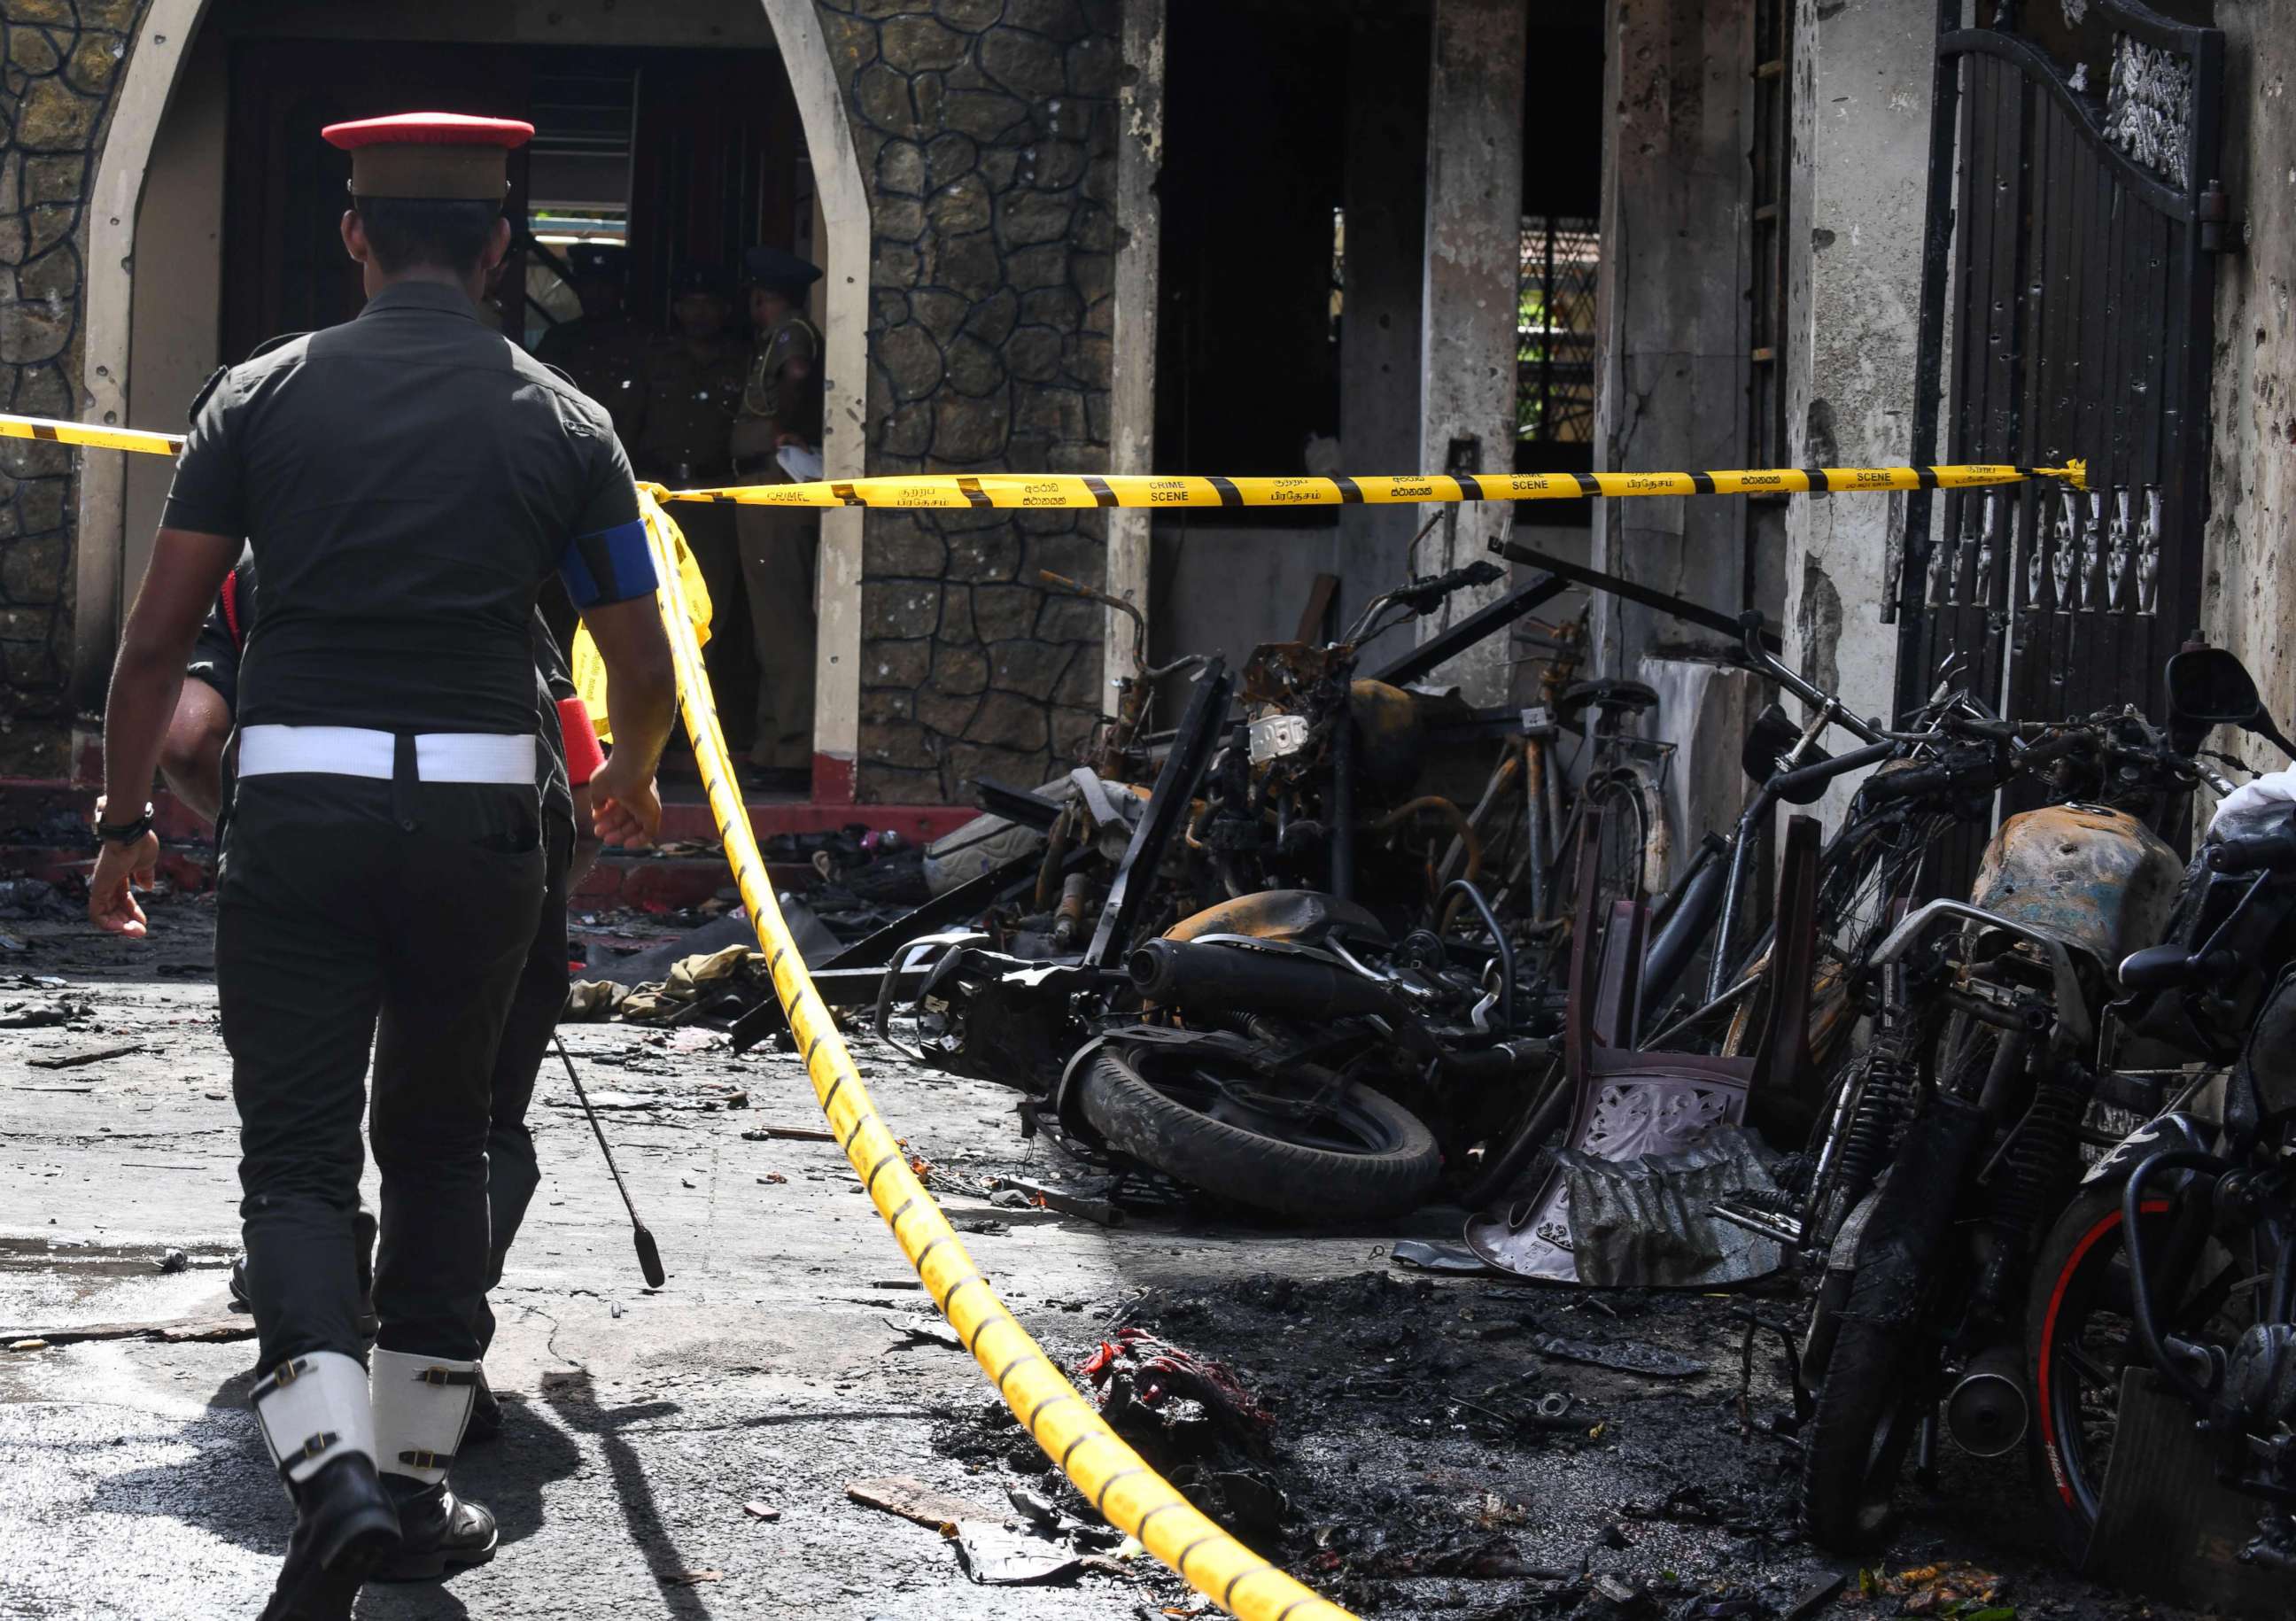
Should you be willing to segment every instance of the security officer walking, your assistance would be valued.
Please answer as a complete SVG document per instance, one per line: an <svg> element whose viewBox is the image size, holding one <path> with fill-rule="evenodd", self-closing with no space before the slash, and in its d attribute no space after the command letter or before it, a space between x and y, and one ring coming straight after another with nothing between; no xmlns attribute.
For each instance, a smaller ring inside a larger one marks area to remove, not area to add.
<svg viewBox="0 0 2296 1621"><path fill-rule="evenodd" d="M801 788L810 783L816 636L815 602L819 515L808 509L742 504L733 509L758 666L758 685L750 760L766 786ZM823 430L823 336L802 312L808 289L823 274L818 266L781 250L761 246L749 249L744 262L756 348L731 438L735 476L749 482L796 482L779 455L791 446L818 454Z"/></svg>
<svg viewBox="0 0 2296 1621"><path fill-rule="evenodd" d="M475 303L508 249L505 151L532 135L526 123L411 113L329 127L324 137L351 153L351 205L340 227L370 299L357 320L278 343L212 380L198 401L144 583L123 634L105 720L106 805L88 909L97 923L131 936L146 928L130 886L156 865L146 795L201 619L246 542L262 575L263 603L240 674L236 772L217 883L217 984L241 1123L243 1236L265 1376L254 1388L256 1416L298 1514L267 1617L345 1617L361 1579L434 1576L492 1556L493 1519L445 1485L480 1383L480 1314L489 1266L487 1145L495 1052L541 908L545 864L536 775L541 713L529 630L538 592L554 569L586 621L608 669L616 750L592 782L596 831L612 842L643 841L659 823L652 771L674 716L674 678L630 471L604 410L481 323ZM381 1183L373 1372L362 1366L354 1230L369 1045L375 1055L369 1131Z"/></svg>
<svg viewBox="0 0 2296 1621"><path fill-rule="evenodd" d="M493 1069L488 1149L490 1246L488 1286L491 1296L541 1179L535 1145L526 1118L541 1066L565 1008L569 987L568 903L595 860L600 844L593 833L589 783L605 759L586 704L573 685L562 651L538 610L531 620L532 644L544 714L537 781L543 816L545 893L541 913L502 1030ZM225 751L232 731L242 658L259 610L260 593L256 565L244 558L226 579L198 635L160 757L160 774L177 800L208 821L220 824ZM502 1407L482 1370L465 1436L466 1443L489 1439L501 1430ZM361 1296L371 1297L375 1220L362 1208L355 1222L354 1259L361 1268ZM250 1306L244 1259L233 1269L232 1294L240 1310ZM491 1342L496 1322L489 1300L480 1311L481 1357ZM371 1314L362 1314L362 1333L371 1333Z"/></svg>

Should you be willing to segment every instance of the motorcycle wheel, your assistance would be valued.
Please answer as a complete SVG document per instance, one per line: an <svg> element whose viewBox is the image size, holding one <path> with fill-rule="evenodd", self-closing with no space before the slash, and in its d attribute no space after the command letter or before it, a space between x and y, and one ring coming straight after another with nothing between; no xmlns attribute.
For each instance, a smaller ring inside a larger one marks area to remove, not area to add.
<svg viewBox="0 0 2296 1621"><path fill-rule="evenodd" d="M2086 1186L2061 1215L2038 1255L2027 1316L2027 1372L2035 1411L2031 1447L2054 1540L2066 1562L2078 1570L2086 1559L2100 1509L2119 1419L2120 1388L2124 1369L2147 1361L2136 1336L2124 1229L2123 1183L2116 1181ZM2155 1298L2164 1330L2226 1343L2244 1326L2243 1314L2226 1308L2238 1276L2249 1271L2212 1244L2175 1300ZM2165 1198L2144 1202L2144 1236L2153 1255L2169 1242L2170 1202Z"/></svg>
<svg viewBox="0 0 2296 1621"><path fill-rule="evenodd" d="M1804 1373L1816 1388L1815 1409L1802 1431L1804 1453L1801 1498L1803 1519L1814 1541L1829 1549L1845 1552L1867 1552L1884 1542L1896 1524L1895 1493L1922 1412L1911 1361L1918 1340L1906 1328L1859 1320L1851 1312L1857 1283L1855 1256L1846 1266L1830 1267L1804 1346ZM1862 1248L1877 1194L1870 1194L1843 1230L1855 1248Z"/></svg>
<svg viewBox="0 0 2296 1621"><path fill-rule="evenodd" d="M1219 1077L1203 1073L1220 1061L1193 1054L1120 1052L1104 1046L1078 1079L1079 1109L1109 1146L1192 1186L1261 1209L1296 1217L1386 1217L1404 1214L1422 1204L1440 1176L1441 1153L1431 1129L1401 1105L1366 1086L1346 1082L1312 1120L1248 1106L1215 1083L1224 1079L1272 1099L1286 1084L1229 1064ZM1310 1094L1305 1084L1294 1083L1303 1102Z"/></svg>

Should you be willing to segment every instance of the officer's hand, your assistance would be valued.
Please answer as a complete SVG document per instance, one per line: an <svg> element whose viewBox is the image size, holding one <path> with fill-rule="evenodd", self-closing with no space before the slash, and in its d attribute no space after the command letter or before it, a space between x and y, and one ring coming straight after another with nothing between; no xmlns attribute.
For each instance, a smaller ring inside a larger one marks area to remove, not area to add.
<svg viewBox="0 0 2296 1621"><path fill-rule="evenodd" d="M589 785L593 806L592 818L594 831L605 843L626 847L644 847L659 833L662 815L658 784L650 771L640 777L634 768L617 772L617 756L610 756L605 765L594 774ZM624 782L625 775L637 780Z"/></svg>
<svg viewBox="0 0 2296 1621"><path fill-rule="evenodd" d="M136 939L145 937L148 921L131 891L135 882L149 887L155 880L160 845L156 832L149 831L133 844L103 840L89 884L88 914L92 921L106 930Z"/></svg>

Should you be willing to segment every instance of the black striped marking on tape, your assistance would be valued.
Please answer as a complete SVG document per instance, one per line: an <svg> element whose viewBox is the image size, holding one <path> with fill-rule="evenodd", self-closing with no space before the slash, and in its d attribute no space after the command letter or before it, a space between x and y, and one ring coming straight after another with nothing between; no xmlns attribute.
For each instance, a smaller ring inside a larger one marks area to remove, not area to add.
<svg viewBox="0 0 2296 1621"><path fill-rule="evenodd" d="M1346 476L1335 476L1332 480L1339 491L1342 504L1363 504L1364 497L1360 487L1353 478Z"/></svg>
<svg viewBox="0 0 2296 1621"><path fill-rule="evenodd" d="M1584 473L1574 473L1573 476L1582 495L1587 496L1599 496L1602 492L1599 481L1591 475Z"/></svg>
<svg viewBox="0 0 2296 1621"><path fill-rule="evenodd" d="M978 479L972 476L959 476L956 480L958 488L966 497L969 505L974 508L986 508L993 505L992 499L982 488Z"/></svg>
<svg viewBox="0 0 2296 1621"><path fill-rule="evenodd" d="M1149 1470L1143 1465L1134 1465L1119 1470L1107 1478L1093 1500L1095 1510L1106 1518L1105 1503L1107 1497L1112 1487L1128 1478L1148 1474Z"/></svg>
<svg viewBox="0 0 2296 1621"><path fill-rule="evenodd" d="M1712 495L1718 492L1716 483L1711 472L1695 471L1688 474L1695 494Z"/></svg>
<svg viewBox="0 0 2296 1621"><path fill-rule="evenodd" d="M1239 489L1229 479L1218 475L1206 475L1206 480L1219 495L1221 505L1225 508L1240 507L1244 504L1243 498Z"/></svg>
<svg viewBox="0 0 2296 1621"><path fill-rule="evenodd" d="M1082 476L1085 485L1093 496L1096 505L1103 508L1113 507L1119 504L1117 496L1105 479L1096 475L1086 474Z"/></svg>

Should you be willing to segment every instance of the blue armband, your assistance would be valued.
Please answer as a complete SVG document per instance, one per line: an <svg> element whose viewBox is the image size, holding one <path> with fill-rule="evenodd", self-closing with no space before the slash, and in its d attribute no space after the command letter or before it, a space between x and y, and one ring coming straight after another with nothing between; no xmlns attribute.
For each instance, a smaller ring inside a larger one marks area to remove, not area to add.
<svg viewBox="0 0 2296 1621"><path fill-rule="evenodd" d="M605 530L576 537L568 544L559 569L571 601L578 609L606 605L635 599L654 591L658 582L642 519L631 520Z"/></svg>

